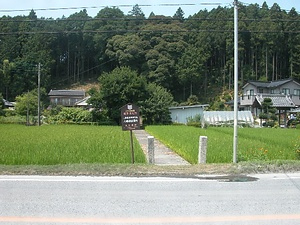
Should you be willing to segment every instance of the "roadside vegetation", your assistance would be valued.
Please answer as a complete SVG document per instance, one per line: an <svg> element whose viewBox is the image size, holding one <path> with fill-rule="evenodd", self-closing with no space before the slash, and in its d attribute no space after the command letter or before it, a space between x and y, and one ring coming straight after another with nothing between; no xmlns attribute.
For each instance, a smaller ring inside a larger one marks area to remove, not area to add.
<svg viewBox="0 0 300 225"><path fill-rule="evenodd" d="M29 126L10 124L0 124L1 141L0 144L0 164L7 165L47 165L70 164L92 163L125 164L131 162L130 133L122 131L120 127L114 126L58 125ZM137 141L134 139L135 163L145 163L145 157Z"/></svg>
<svg viewBox="0 0 300 225"><path fill-rule="evenodd" d="M176 125L178 126L147 126L146 131L153 135L166 145L183 157L191 163L196 165L198 158L198 154L199 136L208 136L207 157L207 163L228 163L232 162L233 154L233 128L225 127L209 127L206 129L201 129L194 127ZM298 129L281 129L263 128L259 129L249 128L242 128L238 130L238 162L246 161L250 162L259 161L286 160L296 160L300 158L300 137Z"/></svg>

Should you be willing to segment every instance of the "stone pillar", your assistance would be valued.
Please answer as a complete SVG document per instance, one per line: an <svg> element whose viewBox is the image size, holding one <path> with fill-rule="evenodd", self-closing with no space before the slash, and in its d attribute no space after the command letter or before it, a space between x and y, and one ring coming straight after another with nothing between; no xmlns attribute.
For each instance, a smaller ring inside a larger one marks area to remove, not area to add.
<svg viewBox="0 0 300 225"><path fill-rule="evenodd" d="M207 145L207 136L200 136L199 141L199 147L198 160L198 164L205 164L206 162Z"/></svg>
<svg viewBox="0 0 300 225"><path fill-rule="evenodd" d="M149 164L153 164L155 163L154 156L154 137L152 136L148 136L148 148L147 146L148 152L148 160Z"/></svg>

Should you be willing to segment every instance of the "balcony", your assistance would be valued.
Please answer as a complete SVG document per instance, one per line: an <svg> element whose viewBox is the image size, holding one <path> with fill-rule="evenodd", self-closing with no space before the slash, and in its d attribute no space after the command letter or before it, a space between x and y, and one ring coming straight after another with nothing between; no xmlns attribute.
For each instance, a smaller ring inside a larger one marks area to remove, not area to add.
<svg viewBox="0 0 300 225"><path fill-rule="evenodd" d="M292 100L295 104L295 105L299 107L300 105L300 96L298 95L292 95L290 96Z"/></svg>
<svg viewBox="0 0 300 225"><path fill-rule="evenodd" d="M240 97L240 105L243 106L252 105L254 101L256 96L254 95L244 95Z"/></svg>

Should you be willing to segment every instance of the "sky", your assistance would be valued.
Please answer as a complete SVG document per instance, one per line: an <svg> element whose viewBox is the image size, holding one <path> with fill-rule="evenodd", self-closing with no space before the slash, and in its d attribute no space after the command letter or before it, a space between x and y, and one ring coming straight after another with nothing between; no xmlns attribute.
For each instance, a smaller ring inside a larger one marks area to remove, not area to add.
<svg viewBox="0 0 300 225"><path fill-rule="evenodd" d="M107 6L111 7L116 6L126 14L132 9L134 5L138 4L147 18L152 11L156 15L173 16L179 7L183 10L185 18L207 8L208 11L219 6L226 7L232 7L234 0L83 0L85 1L79 0L0 0L0 16L7 15L11 16L22 15L28 15L31 9L35 11L38 17L51 18L61 18L63 15L67 17L72 14L81 11L85 6L88 13L88 15L94 17L102 9ZM241 2L245 5L255 3L262 5L264 1L271 7L276 2L282 10L286 10L289 11L293 6L300 13L300 0L239 0Z"/></svg>

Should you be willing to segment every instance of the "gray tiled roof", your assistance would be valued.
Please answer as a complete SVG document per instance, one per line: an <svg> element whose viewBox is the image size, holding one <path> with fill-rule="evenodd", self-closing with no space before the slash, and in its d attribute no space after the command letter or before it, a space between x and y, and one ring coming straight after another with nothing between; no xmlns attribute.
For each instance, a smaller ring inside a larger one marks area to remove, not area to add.
<svg viewBox="0 0 300 225"><path fill-rule="evenodd" d="M256 99L259 103L261 105L265 98L270 98L272 101L274 107L281 108L294 108L296 107L294 103L289 96L283 95L279 95L273 94L271 95L258 95L257 94Z"/></svg>
<svg viewBox="0 0 300 225"><path fill-rule="evenodd" d="M257 87L263 87L267 88L269 86L270 82L256 81L251 81L247 82Z"/></svg>
<svg viewBox="0 0 300 225"><path fill-rule="evenodd" d="M275 88L280 86L291 81L293 81L293 79L289 78L290 79L286 79L274 81L251 81L247 82L257 87L266 88Z"/></svg>
<svg viewBox="0 0 300 225"><path fill-rule="evenodd" d="M270 82L270 83L268 87L271 88L278 87L293 80L294 79L285 79L283 80L274 81Z"/></svg>
<svg viewBox="0 0 300 225"><path fill-rule="evenodd" d="M52 90L47 94L50 96L85 96L85 92L82 90Z"/></svg>

